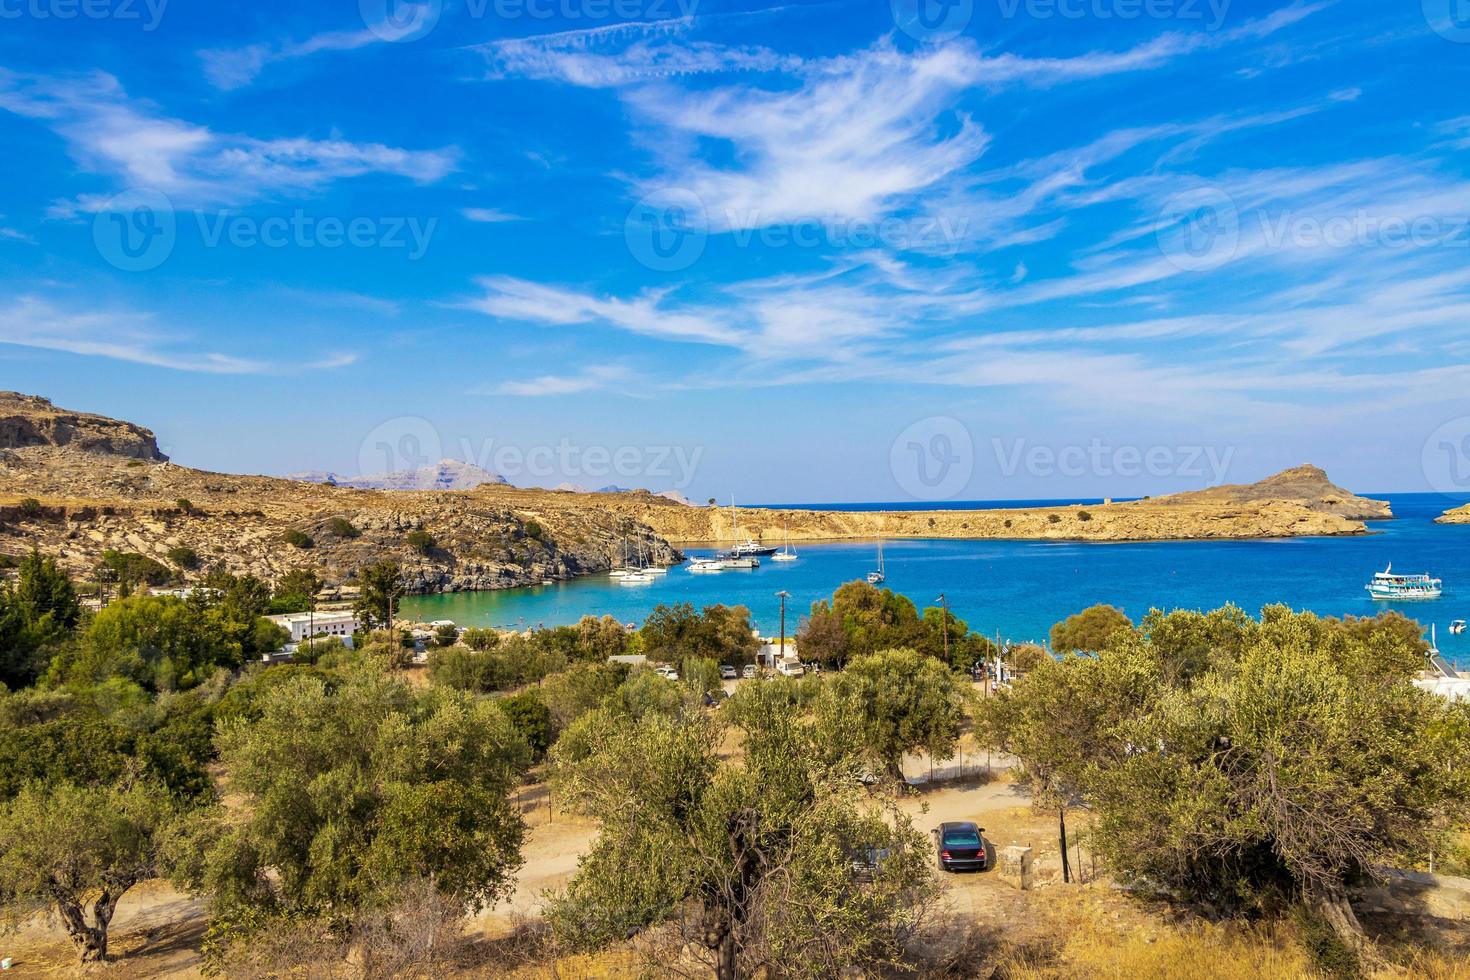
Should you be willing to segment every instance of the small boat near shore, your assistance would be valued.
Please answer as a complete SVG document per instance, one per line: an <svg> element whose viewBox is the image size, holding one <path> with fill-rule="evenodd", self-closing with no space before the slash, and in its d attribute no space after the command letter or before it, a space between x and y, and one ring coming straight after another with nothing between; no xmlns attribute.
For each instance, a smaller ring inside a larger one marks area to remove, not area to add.
<svg viewBox="0 0 1470 980"><path fill-rule="evenodd" d="M1458 619L1451 622L1449 629L1450 634L1463 634L1466 630L1466 621L1463 619Z"/></svg>
<svg viewBox="0 0 1470 980"><path fill-rule="evenodd" d="M1426 573L1414 574L1394 574L1391 562L1384 572L1375 573L1372 581L1364 586L1374 600L1410 600L1439 598L1442 594L1442 581Z"/></svg>
<svg viewBox="0 0 1470 980"><path fill-rule="evenodd" d="M724 570L724 566L718 559L710 558L693 559L688 566L688 571L692 573L699 573L703 574L720 572Z"/></svg>

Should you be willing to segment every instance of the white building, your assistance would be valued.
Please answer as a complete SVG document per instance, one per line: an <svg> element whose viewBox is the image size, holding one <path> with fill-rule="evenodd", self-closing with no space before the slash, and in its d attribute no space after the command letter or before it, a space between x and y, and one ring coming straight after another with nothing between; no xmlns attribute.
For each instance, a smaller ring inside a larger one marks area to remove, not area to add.
<svg viewBox="0 0 1470 980"><path fill-rule="evenodd" d="M329 636L348 637L361 627L357 614L350 610L324 610L316 612L306 612L272 615L264 617L288 630L292 643L324 634Z"/></svg>

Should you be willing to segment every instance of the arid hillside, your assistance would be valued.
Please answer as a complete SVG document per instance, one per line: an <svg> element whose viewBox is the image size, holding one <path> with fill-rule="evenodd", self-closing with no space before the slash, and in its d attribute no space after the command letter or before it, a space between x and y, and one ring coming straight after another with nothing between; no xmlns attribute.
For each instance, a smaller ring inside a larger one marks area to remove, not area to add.
<svg viewBox="0 0 1470 980"><path fill-rule="evenodd" d="M1118 541L1364 534L1363 518L1390 517L1387 506L1336 487L1316 467L1298 467L1256 484L1218 488L1140 501L1100 505L1013 509L856 512L695 507L644 491L578 494L489 483L471 490L405 491L358 489L268 477L211 473L174 464L159 452L152 432L134 424L57 408L43 398L0 392L0 555L16 556L36 546L81 575L92 572L106 549L140 553L177 569L183 578L216 564L270 578L294 567L314 567L330 581L345 582L362 565L385 555L403 563L413 591L449 591L505 588L602 571L620 562L625 547L660 564L683 557L670 542L727 542L750 536L767 542L896 537L999 538Z"/></svg>

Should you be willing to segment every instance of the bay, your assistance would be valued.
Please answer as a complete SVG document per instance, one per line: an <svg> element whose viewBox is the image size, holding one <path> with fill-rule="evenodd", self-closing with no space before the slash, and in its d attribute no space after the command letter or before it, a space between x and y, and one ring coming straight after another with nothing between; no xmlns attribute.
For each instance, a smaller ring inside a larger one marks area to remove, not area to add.
<svg viewBox="0 0 1470 980"><path fill-rule="evenodd" d="M1372 494L1390 502L1397 519L1370 523L1371 534L1352 538L1124 543L930 540L892 540L884 543L888 587L911 598L920 608L936 604L942 592L953 611L977 631L1011 640L1043 639L1053 623L1093 603L1112 603L1137 620L1152 607L1210 609L1232 601L1255 616L1266 604L1281 603L1327 615L1370 615L1391 607L1438 629L1438 645L1448 659L1470 663L1470 634L1451 636L1446 628L1453 619L1470 618L1470 525L1436 525L1432 519L1467 499L1435 494ZM680 566L644 585L622 585L604 574L522 589L406 597L401 614L420 621L448 619L462 625L520 628L571 624L587 613L639 624L658 603L741 604L751 609L754 624L769 636L779 630L779 591L787 591L787 631L793 632L813 601L828 597L841 583L862 578L876 565L876 541L847 541L828 543L794 543L801 558L788 564L763 559L760 568L698 575ZM1438 600L1392 603L1370 600L1363 585L1391 562L1401 573L1426 571L1444 580L1444 596ZM847 504L843 510L920 509L913 504ZM715 553L713 548L686 547L691 558ZM997 506L997 502L975 501L948 507ZM1010 502L1008 506L1039 505L1043 502Z"/></svg>

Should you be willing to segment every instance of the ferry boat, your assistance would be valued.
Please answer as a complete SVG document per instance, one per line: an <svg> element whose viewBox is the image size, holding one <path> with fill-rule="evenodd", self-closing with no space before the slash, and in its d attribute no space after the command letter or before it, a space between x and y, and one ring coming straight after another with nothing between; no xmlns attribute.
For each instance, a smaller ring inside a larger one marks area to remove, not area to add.
<svg viewBox="0 0 1470 980"><path fill-rule="evenodd" d="M1390 563L1386 570L1375 574L1373 580L1364 587L1373 599L1381 600L1432 599L1442 596L1442 581L1427 574L1394 574Z"/></svg>

